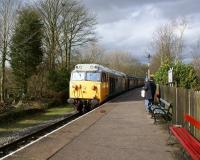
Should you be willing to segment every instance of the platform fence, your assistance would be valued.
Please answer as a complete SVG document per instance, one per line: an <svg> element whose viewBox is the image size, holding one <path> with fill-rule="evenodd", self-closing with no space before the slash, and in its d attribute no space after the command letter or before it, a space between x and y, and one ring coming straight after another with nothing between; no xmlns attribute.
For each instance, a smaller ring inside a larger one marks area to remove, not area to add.
<svg viewBox="0 0 200 160"><path fill-rule="evenodd" d="M165 86L160 86L160 92L161 98L162 98L171 103L173 107L173 112L172 123L175 124L179 124L183 125L184 123L184 114L188 114L192 116L196 119L200 121L200 91L195 91L182 88L173 87ZM188 124L186 124L190 131L196 138L200 140L200 130L196 129Z"/></svg>

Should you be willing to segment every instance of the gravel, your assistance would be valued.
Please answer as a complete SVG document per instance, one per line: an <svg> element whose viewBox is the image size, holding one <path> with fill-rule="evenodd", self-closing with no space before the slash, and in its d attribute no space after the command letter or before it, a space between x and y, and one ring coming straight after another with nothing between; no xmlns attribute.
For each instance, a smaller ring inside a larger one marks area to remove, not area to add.
<svg viewBox="0 0 200 160"><path fill-rule="evenodd" d="M66 114L58 118L52 120L46 121L36 125L22 129L22 130L15 132L17 131L13 132L8 132L1 134L0 141L0 147L1 147L14 141L19 139L32 133L40 130L48 126L60 121L69 116L75 113L76 112L72 112L67 114Z"/></svg>

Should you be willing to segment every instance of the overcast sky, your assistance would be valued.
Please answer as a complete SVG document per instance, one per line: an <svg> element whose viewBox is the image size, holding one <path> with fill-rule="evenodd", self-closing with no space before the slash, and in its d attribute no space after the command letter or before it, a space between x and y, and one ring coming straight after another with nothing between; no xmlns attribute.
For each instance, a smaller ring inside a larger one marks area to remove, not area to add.
<svg viewBox="0 0 200 160"><path fill-rule="evenodd" d="M99 38L99 42L105 49L110 50L118 50L127 51L137 56L138 58L143 59L145 52L150 45L153 35L155 31L160 25L168 23L173 20L178 18L185 17L187 21L188 25L187 29L185 32L185 44L189 46L197 41L198 37L200 37L200 0L82 0L85 5L91 12L96 14L98 23L96 31Z"/></svg>

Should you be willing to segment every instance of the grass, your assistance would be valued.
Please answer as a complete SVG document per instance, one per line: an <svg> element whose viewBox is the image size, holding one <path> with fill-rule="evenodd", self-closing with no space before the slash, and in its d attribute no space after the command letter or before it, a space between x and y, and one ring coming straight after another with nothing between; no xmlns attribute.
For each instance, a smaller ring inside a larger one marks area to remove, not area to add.
<svg viewBox="0 0 200 160"><path fill-rule="evenodd" d="M52 120L56 118L58 118L62 116L67 113L74 111L74 108L68 105L66 105L66 106L50 108L51 109L46 109L45 112L40 112L37 114L30 115L26 116L21 119L17 119L16 121L9 122L5 122L0 124L0 138L1 136L1 135L6 133L11 132L19 131L25 128L39 124L40 124L46 121Z"/></svg>

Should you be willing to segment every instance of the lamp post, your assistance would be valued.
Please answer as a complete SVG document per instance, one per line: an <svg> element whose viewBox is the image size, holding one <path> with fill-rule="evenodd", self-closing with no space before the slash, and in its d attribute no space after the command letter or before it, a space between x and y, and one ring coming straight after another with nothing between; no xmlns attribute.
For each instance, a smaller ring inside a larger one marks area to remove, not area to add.
<svg viewBox="0 0 200 160"><path fill-rule="evenodd" d="M147 76L149 80L150 78L150 63L151 55L149 53L148 55L146 55L147 60L148 58L148 67Z"/></svg>

